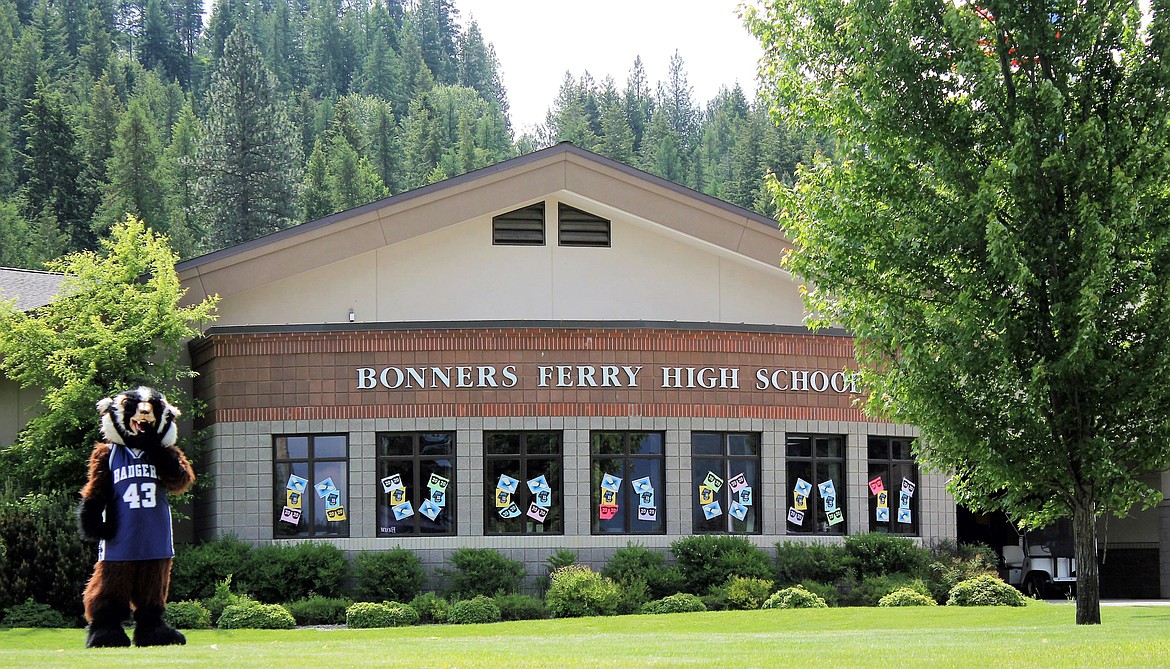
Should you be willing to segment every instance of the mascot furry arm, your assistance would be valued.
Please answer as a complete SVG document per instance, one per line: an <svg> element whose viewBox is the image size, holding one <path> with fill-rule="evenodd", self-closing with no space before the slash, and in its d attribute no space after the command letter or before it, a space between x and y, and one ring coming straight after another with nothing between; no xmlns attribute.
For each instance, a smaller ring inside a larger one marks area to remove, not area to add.
<svg viewBox="0 0 1170 669"><path fill-rule="evenodd" d="M115 508L109 504L113 493L113 480L109 462L112 444L121 444L144 451L156 469L160 481L170 493L181 494L190 488L196 478L187 457L174 445L178 437L175 421L181 412L168 403L162 395L151 389L145 387L100 400L97 406L100 415L103 440L96 444L90 456L88 480L81 492L82 500L79 512L81 533L90 540L112 539L115 524L110 512Z"/></svg>

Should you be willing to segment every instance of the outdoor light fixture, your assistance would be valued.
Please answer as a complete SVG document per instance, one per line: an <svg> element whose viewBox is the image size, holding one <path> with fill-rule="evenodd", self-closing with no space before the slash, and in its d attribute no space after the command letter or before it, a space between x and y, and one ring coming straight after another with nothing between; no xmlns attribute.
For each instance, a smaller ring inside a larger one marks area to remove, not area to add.
<svg viewBox="0 0 1170 669"><path fill-rule="evenodd" d="M348 311L348 316L349 322L354 322L355 320L355 312L353 308L351 307Z"/></svg>

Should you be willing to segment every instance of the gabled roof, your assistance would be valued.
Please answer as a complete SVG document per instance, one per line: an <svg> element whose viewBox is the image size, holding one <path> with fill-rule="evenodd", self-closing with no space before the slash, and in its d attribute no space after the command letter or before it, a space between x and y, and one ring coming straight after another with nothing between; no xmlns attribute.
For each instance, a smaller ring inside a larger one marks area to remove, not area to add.
<svg viewBox="0 0 1170 669"><path fill-rule="evenodd" d="M196 302L211 294L227 295L332 263L481 216L500 214L557 193L571 193L744 257L775 267L790 244L779 230L777 221L564 142L535 152L268 235L180 263L175 268L188 292L185 301Z"/></svg>
<svg viewBox="0 0 1170 669"><path fill-rule="evenodd" d="M18 310L27 311L48 304L54 300L62 283L66 277L62 274L42 271L13 268L0 268L0 301L16 300L15 306Z"/></svg>

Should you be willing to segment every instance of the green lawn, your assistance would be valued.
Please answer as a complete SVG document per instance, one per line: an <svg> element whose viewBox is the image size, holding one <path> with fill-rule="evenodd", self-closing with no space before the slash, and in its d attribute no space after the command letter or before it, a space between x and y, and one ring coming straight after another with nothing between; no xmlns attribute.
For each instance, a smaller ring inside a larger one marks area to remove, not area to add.
<svg viewBox="0 0 1170 669"><path fill-rule="evenodd" d="M842 608L811 610L724 612L499 623L494 625L434 626L374 630L304 629L289 631L190 631L186 647L85 650L83 630L0 630L0 667L152 667L197 667L267 669L276 667L326 669L389 667L491 667L495 669L582 667L873 667L1119 667L1170 667L1170 607L1103 606L1101 626L1075 626L1073 605L1036 603L1023 608Z"/></svg>

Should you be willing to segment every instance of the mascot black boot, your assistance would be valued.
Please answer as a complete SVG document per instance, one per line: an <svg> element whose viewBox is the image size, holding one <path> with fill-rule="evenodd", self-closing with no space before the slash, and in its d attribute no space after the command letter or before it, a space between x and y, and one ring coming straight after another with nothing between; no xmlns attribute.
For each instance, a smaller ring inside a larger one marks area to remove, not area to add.
<svg viewBox="0 0 1170 669"><path fill-rule="evenodd" d="M186 641L185 636L165 623L163 617L165 609L155 606L147 606L135 610L134 617L136 626L133 636L133 642L135 646L143 647L148 646L185 645Z"/></svg>
<svg viewBox="0 0 1170 669"><path fill-rule="evenodd" d="M186 456L176 447L178 409L169 404L164 396L151 388L141 387L102 400L97 404L103 440L96 444L90 457L88 481L81 491L80 526L85 537L99 541L98 560L83 597L87 619L91 624L87 646L127 646L130 642L120 624L134 609L137 626L133 641L140 646L183 644L186 638L163 622L174 550L168 493L179 494L190 488L195 476Z"/></svg>
<svg viewBox="0 0 1170 669"><path fill-rule="evenodd" d="M110 604L95 609L90 614L91 618L86 641L86 647L90 648L113 647L125 647L130 646L131 642L121 624L130 617L130 608L123 604Z"/></svg>

